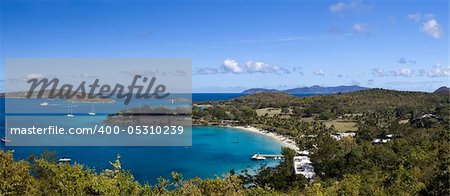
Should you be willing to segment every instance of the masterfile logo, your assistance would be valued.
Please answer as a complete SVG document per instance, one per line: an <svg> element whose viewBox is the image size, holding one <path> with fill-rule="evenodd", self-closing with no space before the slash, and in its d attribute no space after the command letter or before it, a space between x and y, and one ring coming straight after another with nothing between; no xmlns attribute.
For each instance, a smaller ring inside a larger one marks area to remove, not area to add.
<svg viewBox="0 0 450 196"><path fill-rule="evenodd" d="M99 83L99 79L97 79L91 84L86 85L86 81L82 81L79 86L74 89L74 86L70 84L64 84L58 89L59 80L57 77L50 80L46 78L39 79L34 77L26 82L31 84L31 85L26 97L31 98L35 93L37 98L43 98L45 90L49 90L48 98L70 99L75 97L78 99L88 99L99 98L106 99L114 96L118 99L125 99L124 104L128 105L135 92L135 98L138 99L142 98L149 99L153 97L156 99L162 99L167 97L171 94L166 91L166 87L163 83L155 85L156 81L156 77L148 78L137 74L133 79L131 84L126 87L121 84L116 84L113 88L107 84L100 86ZM145 83L149 82L144 91L144 85L137 85L137 81L141 79ZM129 92L123 92L126 88ZM40 89L37 92L36 89ZM154 84L156 87L153 88Z"/></svg>

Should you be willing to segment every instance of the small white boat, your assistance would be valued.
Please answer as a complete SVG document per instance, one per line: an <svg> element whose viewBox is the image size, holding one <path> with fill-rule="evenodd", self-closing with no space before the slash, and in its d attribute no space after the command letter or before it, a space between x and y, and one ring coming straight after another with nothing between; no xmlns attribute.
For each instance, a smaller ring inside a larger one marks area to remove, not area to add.
<svg viewBox="0 0 450 196"><path fill-rule="evenodd" d="M256 155L253 155L251 159L254 160L266 160L266 157L263 156L259 154L254 154Z"/></svg>
<svg viewBox="0 0 450 196"><path fill-rule="evenodd" d="M74 117L74 115L72 113L72 107L69 108L69 113L65 116L70 117Z"/></svg>
<svg viewBox="0 0 450 196"><path fill-rule="evenodd" d="M8 138L4 137L0 139L0 141L4 143L8 143L11 142Z"/></svg>
<svg viewBox="0 0 450 196"><path fill-rule="evenodd" d="M171 99L171 103L173 104L175 102L174 99Z"/></svg>
<svg viewBox="0 0 450 196"><path fill-rule="evenodd" d="M266 157L262 156L258 156L258 158L257 156L255 160L266 160Z"/></svg>
<svg viewBox="0 0 450 196"><path fill-rule="evenodd" d="M69 158L66 157L58 159L58 162L71 162L71 159Z"/></svg>
<svg viewBox="0 0 450 196"><path fill-rule="evenodd" d="M44 102L40 103L40 106L48 106L50 104L47 102Z"/></svg>
<svg viewBox="0 0 450 196"><path fill-rule="evenodd" d="M96 115L93 103L92 102L92 107L91 112L88 113L89 115L94 116Z"/></svg>

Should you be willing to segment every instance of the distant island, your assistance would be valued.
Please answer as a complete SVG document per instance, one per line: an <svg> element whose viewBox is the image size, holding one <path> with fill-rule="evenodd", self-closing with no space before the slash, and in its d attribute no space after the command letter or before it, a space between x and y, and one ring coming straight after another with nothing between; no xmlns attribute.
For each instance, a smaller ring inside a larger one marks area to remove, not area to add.
<svg viewBox="0 0 450 196"><path fill-rule="evenodd" d="M357 86L359 85L345 86L344 85L333 87L324 87L317 85L313 85L315 86L307 87L303 87L284 90L271 89L259 88L253 88L245 90L241 93L246 94L251 94L265 92L283 92L291 94L304 93L320 93L329 94L342 93L360 91L370 89L366 87Z"/></svg>
<svg viewBox="0 0 450 196"><path fill-rule="evenodd" d="M256 93L269 92L283 92L281 91L276 89L272 89L258 88L253 88L245 90L241 93L246 94L252 94Z"/></svg>
<svg viewBox="0 0 450 196"><path fill-rule="evenodd" d="M104 122L111 125L166 125L170 126L173 125L177 125L190 126L192 112L190 108L180 107L172 108L160 106L161 107L151 107L145 104L145 106L121 110L120 112L108 115Z"/></svg>

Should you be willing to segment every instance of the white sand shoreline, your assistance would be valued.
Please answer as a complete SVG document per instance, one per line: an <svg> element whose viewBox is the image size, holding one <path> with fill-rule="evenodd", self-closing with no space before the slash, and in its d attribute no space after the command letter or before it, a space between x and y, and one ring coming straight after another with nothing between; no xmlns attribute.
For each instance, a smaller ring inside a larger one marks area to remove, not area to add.
<svg viewBox="0 0 450 196"><path fill-rule="evenodd" d="M234 128L259 134L264 135L273 139L280 143L283 147L287 147L292 149L296 151L297 152L301 151L300 150L296 144L296 142L286 136L280 135L276 133L269 132L264 130L261 130L255 127L249 126L224 126L227 127Z"/></svg>

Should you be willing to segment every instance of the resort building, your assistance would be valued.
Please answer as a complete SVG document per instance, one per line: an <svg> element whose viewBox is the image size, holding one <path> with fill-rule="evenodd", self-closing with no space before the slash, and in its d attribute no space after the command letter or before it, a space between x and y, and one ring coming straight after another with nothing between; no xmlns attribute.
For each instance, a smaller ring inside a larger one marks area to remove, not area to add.
<svg viewBox="0 0 450 196"><path fill-rule="evenodd" d="M302 156L294 156L294 166L295 174L299 175L303 175L306 178L311 178L315 176L314 168L310 159L308 156L300 155Z"/></svg>
<svg viewBox="0 0 450 196"><path fill-rule="evenodd" d="M356 133L354 132L338 132L330 135L332 136L331 137L338 141L339 141L345 137L352 137L352 138L356 136Z"/></svg>

